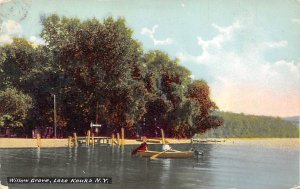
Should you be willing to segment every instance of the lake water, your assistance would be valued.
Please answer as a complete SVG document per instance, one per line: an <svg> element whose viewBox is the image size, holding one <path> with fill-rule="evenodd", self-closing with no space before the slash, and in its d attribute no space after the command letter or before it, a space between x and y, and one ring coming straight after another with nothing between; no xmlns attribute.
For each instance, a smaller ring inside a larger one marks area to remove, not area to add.
<svg viewBox="0 0 300 189"><path fill-rule="evenodd" d="M126 189L130 189L134 188L139 189L170 189L231 189L288 189L299 185L299 149L274 149L255 146L237 145L199 144L193 146L204 152L204 156L186 159L164 159L150 160L149 158L133 157L130 155L131 149L136 146L125 146L124 149L116 147L104 146L69 148L23 149L0 149L0 178L3 184L7 185L6 177L112 177L112 184L9 184L10 189L26 188L35 189L61 189L72 189L76 188L89 189L103 188L116 189L122 188ZM187 144L185 145L171 145L173 149L182 150L188 150L192 146ZM159 149L160 145L150 145L150 149Z"/></svg>

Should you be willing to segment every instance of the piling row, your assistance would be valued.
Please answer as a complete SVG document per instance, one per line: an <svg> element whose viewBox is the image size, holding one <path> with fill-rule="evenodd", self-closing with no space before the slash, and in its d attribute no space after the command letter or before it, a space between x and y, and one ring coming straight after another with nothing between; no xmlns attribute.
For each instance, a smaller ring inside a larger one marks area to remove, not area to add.
<svg viewBox="0 0 300 189"><path fill-rule="evenodd" d="M92 135L90 130L87 131L87 135L85 136L84 141L86 144L86 146L90 146L90 145L94 146L97 140L99 140L99 143L105 143L105 139L107 144L111 144L113 146L117 145L120 146L124 146L125 144L125 133L124 128L121 128L121 135L120 137L120 133L117 133L115 139L115 134L112 134L111 138L107 138L95 137L94 133L92 133ZM74 137L70 136L68 142L69 140L68 145L70 147L76 147L78 146L78 142L79 140L76 133L74 133L73 136ZM81 138L82 140L82 137L78 137Z"/></svg>
<svg viewBox="0 0 300 189"><path fill-rule="evenodd" d="M68 147L78 147L78 142L79 140L86 143L86 146L90 146L91 144L93 147L98 139L100 144L102 140L103 142L101 143L105 143L105 139L107 144L111 144L113 146L117 145L120 146L124 146L125 144L125 133L124 128L121 128L121 138L119 133L116 134L116 139L114 134L112 134L111 138L95 137L94 133L92 133L92 135L90 130L87 131L87 135L83 138L84 137L78 137L76 133L73 133L73 136L69 136L68 139ZM37 147L40 148L42 146L41 141L41 135L39 134L38 133L36 139L37 143ZM81 140L83 139L84 141Z"/></svg>

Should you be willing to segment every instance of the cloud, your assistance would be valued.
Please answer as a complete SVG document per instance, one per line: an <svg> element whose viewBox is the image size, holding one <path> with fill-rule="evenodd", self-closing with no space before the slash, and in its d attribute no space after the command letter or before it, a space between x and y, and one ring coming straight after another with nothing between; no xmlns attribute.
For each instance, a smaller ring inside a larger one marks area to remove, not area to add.
<svg viewBox="0 0 300 189"><path fill-rule="evenodd" d="M289 44L288 43L287 41L278 41L276 42L263 42L262 45L266 48L264 49L274 48L278 48L285 47Z"/></svg>
<svg viewBox="0 0 300 189"><path fill-rule="evenodd" d="M0 30L0 45L3 44L7 43L11 43L13 41L13 37L20 37L22 33L22 29L21 25L17 22L13 20L8 20L3 22L2 22Z"/></svg>
<svg viewBox="0 0 300 189"><path fill-rule="evenodd" d="M215 24L212 25L219 33L210 40L203 40L202 37L197 37L198 41L198 45L202 48L202 52L197 57L184 52L178 53L178 58L184 62L194 62L200 66L206 66L209 77L215 79L209 82L212 88L212 96L221 110L249 113L253 114L276 115L280 115L284 116L291 115L300 114L300 62L282 60L272 61L268 61L265 57L265 53L273 49L284 48L289 44L286 40L276 41L269 40L262 34L264 40L243 41L239 39L246 39L250 35L261 35L258 33L248 33L260 31L258 30L252 30L254 26L240 21L235 21L229 26L225 27L221 27ZM239 45L235 44L240 41Z"/></svg>
<svg viewBox="0 0 300 189"><path fill-rule="evenodd" d="M7 33L11 35L20 35L18 34L22 33L22 29L21 25L17 22L13 20L8 20L4 22L3 22L1 26L1 33Z"/></svg>
<svg viewBox="0 0 300 189"><path fill-rule="evenodd" d="M4 44L8 44L13 42L13 38L16 37L22 37L23 30L22 29L21 25L17 22L13 20L8 20L3 22L2 22L0 30L0 45ZM32 36L27 40L31 41L33 46L44 45L45 43L45 42L42 38L34 36Z"/></svg>
<svg viewBox="0 0 300 189"><path fill-rule="evenodd" d="M199 45L204 49L202 50L207 51L214 48L220 48L223 43L232 39L232 37L235 31L241 28L239 21L235 21L231 26L225 27L221 27L216 24L212 24L213 27L219 31L219 35L215 36L213 39L205 41L201 37L197 37L198 41L198 45Z"/></svg>
<svg viewBox="0 0 300 189"><path fill-rule="evenodd" d="M213 52L214 51L219 51L223 44L226 42L231 40L235 32L239 30L241 27L240 23L238 20L231 25L227 27L221 27L216 24L212 24L212 28L213 27L219 31L219 35L216 36L210 40L205 40L200 36L197 37L198 45L202 47L202 54L201 56L193 57L189 56L185 57L181 54L181 58L188 59L190 58L197 62L203 62L201 63L208 61L208 60Z"/></svg>
<svg viewBox="0 0 300 189"><path fill-rule="evenodd" d="M42 38L34 36L31 36L29 39L30 43L31 41L34 47L35 45L35 47L39 45L45 45L46 43Z"/></svg>
<svg viewBox="0 0 300 189"><path fill-rule="evenodd" d="M291 19L291 22L293 23L300 24L300 18L295 18Z"/></svg>
<svg viewBox="0 0 300 189"><path fill-rule="evenodd" d="M173 44L174 40L170 38L167 38L163 40L159 40L154 37L155 31L158 27L158 25L155 25L151 28L153 29L145 28L147 27L142 28L141 33L142 35L146 35L147 36L151 39L152 39L155 46L160 45L168 45Z"/></svg>

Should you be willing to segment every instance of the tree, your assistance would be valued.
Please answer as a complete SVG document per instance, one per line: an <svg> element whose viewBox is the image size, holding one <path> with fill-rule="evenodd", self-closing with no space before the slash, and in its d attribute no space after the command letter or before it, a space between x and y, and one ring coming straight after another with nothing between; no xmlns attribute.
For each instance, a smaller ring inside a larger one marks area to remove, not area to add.
<svg viewBox="0 0 300 189"><path fill-rule="evenodd" d="M30 71L34 68L35 64L34 55L35 57L35 50L31 43L25 39L21 38L14 38L12 44L8 44L4 46L0 47L0 52L1 56L0 61L0 78L1 80L0 85L0 89L4 89L8 87L15 87L20 88L24 79Z"/></svg>
<svg viewBox="0 0 300 189"><path fill-rule="evenodd" d="M232 113L228 112L217 112L216 114L224 119L224 126L219 127L216 131L217 133L221 133L220 137L260 137L258 138L265 137L294 137L294 138L298 137L299 128L295 125L280 118L271 117L263 116L248 115ZM211 137L216 137L215 135Z"/></svg>
<svg viewBox="0 0 300 189"><path fill-rule="evenodd" d="M217 108L214 102L212 102L209 96L209 88L205 81L191 81L191 72L180 65L177 59L171 60L166 53L157 50L155 51L150 51L144 55L143 62L147 65L148 71L145 77L145 86L147 90L147 100L146 113L144 117L146 123L145 128L147 134L153 135L157 129L157 127L162 128L166 131L166 136L185 137L190 137L199 132L204 132L209 129L222 125L222 120L217 117L211 115Z"/></svg>
<svg viewBox="0 0 300 189"><path fill-rule="evenodd" d="M217 108L216 104L212 101L211 102L210 95L209 87L207 84L204 80L195 80L194 82L189 85L188 92L188 97L194 100L198 103L199 109L199 114L195 117L194 122L196 130L196 132L200 132L204 133L206 131L212 128L216 128L222 125L224 120L214 114L213 116L213 112L217 110Z"/></svg>
<svg viewBox="0 0 300 189"><path fill-rule="evenodd" d="M76 18L70 19L63 17L61 18L56 15L42 19L43 27L42 36L48 44L47 47L53 52L54 60L60 67L60 71L69 82L63 91L64 97L63 101L65 105L62 110L67 113L68 120L81 120L80 124L88 126L91 121L96 119L96 114L100 113L101 120L106 126L107 130L118 130L123 127L128 130L132 130L134 123L138 121L144 113L144 86L142 82L140 60L142 50L139 43L132 38L133 31L127 27L124 19L120 18L116 20L110 17L106 19L101 23L95 19L87 20L82 22ZM96 103L100 108L99 112L96 112Z"/></svg>
<svg viewBox="0 0 300 189"><path fill-rule="evenodd" d="M19 91L18 91L14 88L7 88L6 90L2 91L0 91L0 105L1 103L0 110L0 126L13 127L19 127L23 126L25 119L27 118L29 109L32 107L32 101L31 97L30 97Z"/></svg>
<svg viewBox="0 0 300 189"><path fill-rule="evenodd" d="M90 19L82 21L76 18L69 18L53 15L40 18L43 27L41 36L47 43L36 47L24 39L15 38L13 43L0 47L0 90L5 90L9 88L13 88L32 98L32 107L29 111L26 122L33 127L43 128L53 124L53 95L56 95L56 103L58 119L58 125L65 133L76 130L79 134L83 134L89 128L90 122L97 122L102 124L102 134L111 134L111 132L119 132L122 126L126 131L126 136L136 136L137 128L141 128L146 135L156 136L160 128L164 129L168 137L191 137L194 133L202 132L220 125L222 121L212 114L217 107L210 99L208 85L203 81L191 81L191 72L180 64L178 59L171 59L167 53L157 50L143 53L142 47L138 41L132 37L133 32L126 24L125 18L114 19L109 17L101 22L96 19Z"/></svg>

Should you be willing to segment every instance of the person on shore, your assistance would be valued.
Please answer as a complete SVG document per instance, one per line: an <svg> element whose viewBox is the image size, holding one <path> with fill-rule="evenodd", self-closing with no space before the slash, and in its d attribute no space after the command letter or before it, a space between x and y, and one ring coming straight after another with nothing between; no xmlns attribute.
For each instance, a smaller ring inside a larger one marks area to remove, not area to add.
<svg viewBox="0 0 300 189"><path fill-rule="evenodd" d="M134 155L135 155L139 152L143 151L147 151L148 149L147 138L144 136L142 140L143 141L140 146L133 150L131 154Z"/></svg>

